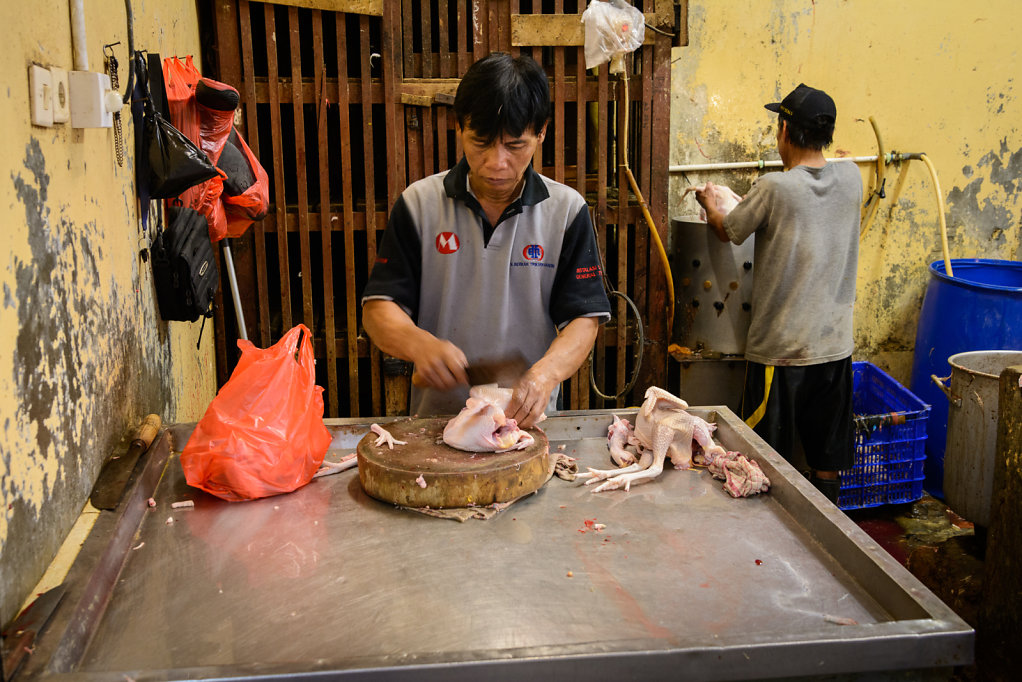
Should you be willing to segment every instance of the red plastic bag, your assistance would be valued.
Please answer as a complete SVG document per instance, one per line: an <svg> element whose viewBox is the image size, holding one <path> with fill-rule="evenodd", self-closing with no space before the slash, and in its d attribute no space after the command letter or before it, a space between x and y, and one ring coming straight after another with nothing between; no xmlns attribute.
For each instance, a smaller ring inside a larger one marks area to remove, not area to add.
<svg viewBox="0 0 1022 682"><path fill-rule="evenodd" d="M165 59L163 65L165 89L172 124L195 143L199 145L199 121L198 112L194 104L194 88L200 77L199 72L193 63L191 56L188 56L184 62L175 57Z"/></svg>
<svg viewBox="0 0 1022 682"><path fill-rule="evenodd" d="M292 491L307 484L321 465L332 437L323 423L323 389L315 384L314 360L309 330L301 324L291 329L276 345L264 350L245 340L237 341L242 355L232 375L207 408L180 456L180 460L187 483L226 500L235 501L264 497Z"/></svg>
<svg viewBox="0 0 1022 682"><path fill-rule="evenodd" d="M183 61L176 57L164 59L163 68L172 123L201 148L218 168L220 175L187 190L178 197L183 205L191 208L206 216L209 225L211 241L215 242L225 237L240 237L255 220L261 219L266 215L269 204L268 175L233 124L235 112L208 107L196 100L196 87L201 83L215 91L231 91L237 99L237 92L232 86L207 78L203 78L189 56ZM233 144L245 162L253 184L240 194L232 195L224 190L229 177L219 165L226 144Z"/></svg>

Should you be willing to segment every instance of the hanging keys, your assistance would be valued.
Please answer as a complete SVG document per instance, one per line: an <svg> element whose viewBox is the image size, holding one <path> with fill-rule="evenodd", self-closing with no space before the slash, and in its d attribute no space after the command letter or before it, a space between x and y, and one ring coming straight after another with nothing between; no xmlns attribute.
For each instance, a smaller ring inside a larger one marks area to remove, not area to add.
<svg viewBox="0 0 1022 682"><path fill-rule="evenodd" d="M106 65L106 70L109 77L112 90L119 91L118 66L118 62L115 56L112 48L120 42L115 43L103 46ZM123 167L124 157L123 137L120 111L112 113L116 157L118 166Z"/></svg>

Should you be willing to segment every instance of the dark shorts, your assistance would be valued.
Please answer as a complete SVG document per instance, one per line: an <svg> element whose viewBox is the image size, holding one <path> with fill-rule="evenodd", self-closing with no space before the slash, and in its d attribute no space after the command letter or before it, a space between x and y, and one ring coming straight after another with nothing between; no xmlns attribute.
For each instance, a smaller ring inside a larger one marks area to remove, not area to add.
<svg viewBox="0 0 1022 682"><path fill-rule="evenodd" d="M852 468L854 457L853 387L852 362L850 358L816 365L773 367L773 375L762 418L752 428L781 455L791 462L795 452L796 436L800 438L808 466L817 471L837 471ZM743 395L742 418L747 421L762 406L767 366L749 361Z"/></svg>

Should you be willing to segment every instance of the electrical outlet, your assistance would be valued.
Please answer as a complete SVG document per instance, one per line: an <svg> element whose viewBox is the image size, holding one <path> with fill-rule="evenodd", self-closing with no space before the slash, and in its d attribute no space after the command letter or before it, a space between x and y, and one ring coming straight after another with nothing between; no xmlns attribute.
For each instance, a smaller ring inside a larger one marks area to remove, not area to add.
<svg viewBox="0 0 1022 682"><path fill-rule="evenodd" d="M68 121L70 117L70 88L68 74L67 70L57 67L51 67L50 70L52 81L52 97L53 119L53 123L63 123Z"/></svg>
<svg viewBox="0 0 1022 682"><path fill-rule="evenodd" d="M33 125L48 127L53 126L52 78L49 70L32 63L29 68L30 91L31 101L31 120Z"/></svg>
<svg viewBox="0 0 1022 682"><path fill-rule="evenodd" d="M102 73L83 71L71 71L69 75L71 124L73 128L108 128L113 126L112 116L106 105L106 94L111 91L109 76Z"/></svg>

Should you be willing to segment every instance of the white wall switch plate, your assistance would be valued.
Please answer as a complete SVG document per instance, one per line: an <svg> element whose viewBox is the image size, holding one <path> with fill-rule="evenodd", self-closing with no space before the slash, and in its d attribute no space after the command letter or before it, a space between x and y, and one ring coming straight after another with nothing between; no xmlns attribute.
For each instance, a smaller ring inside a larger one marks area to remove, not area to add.
<svg viewBox="0 0 1022 682"><path fill-rule="evenodd" d="M71 124L73 128L107 128L112 127L112 115L107 109L104 102L107 91L111 89L108 74L85 71L71 71L69 75L70 89L70 102Z"/></svg>
<svg viewBox="0 0 1022 682"><path fill-rule="evenodd" d="M53 123L62 123L67 122L70 118L70 90L69 79L67 70L57 67L51 67L50 70L52 81L52 97L53 119Z"/></svg>
<svg viewBox="0 0 1022 682"><path fill-rule="evenodd" d="M53 126L52 83L52 78L49 70L32 63L29 67L29 73L31 104L31 121L33 125L48 127Z"/></svg>

